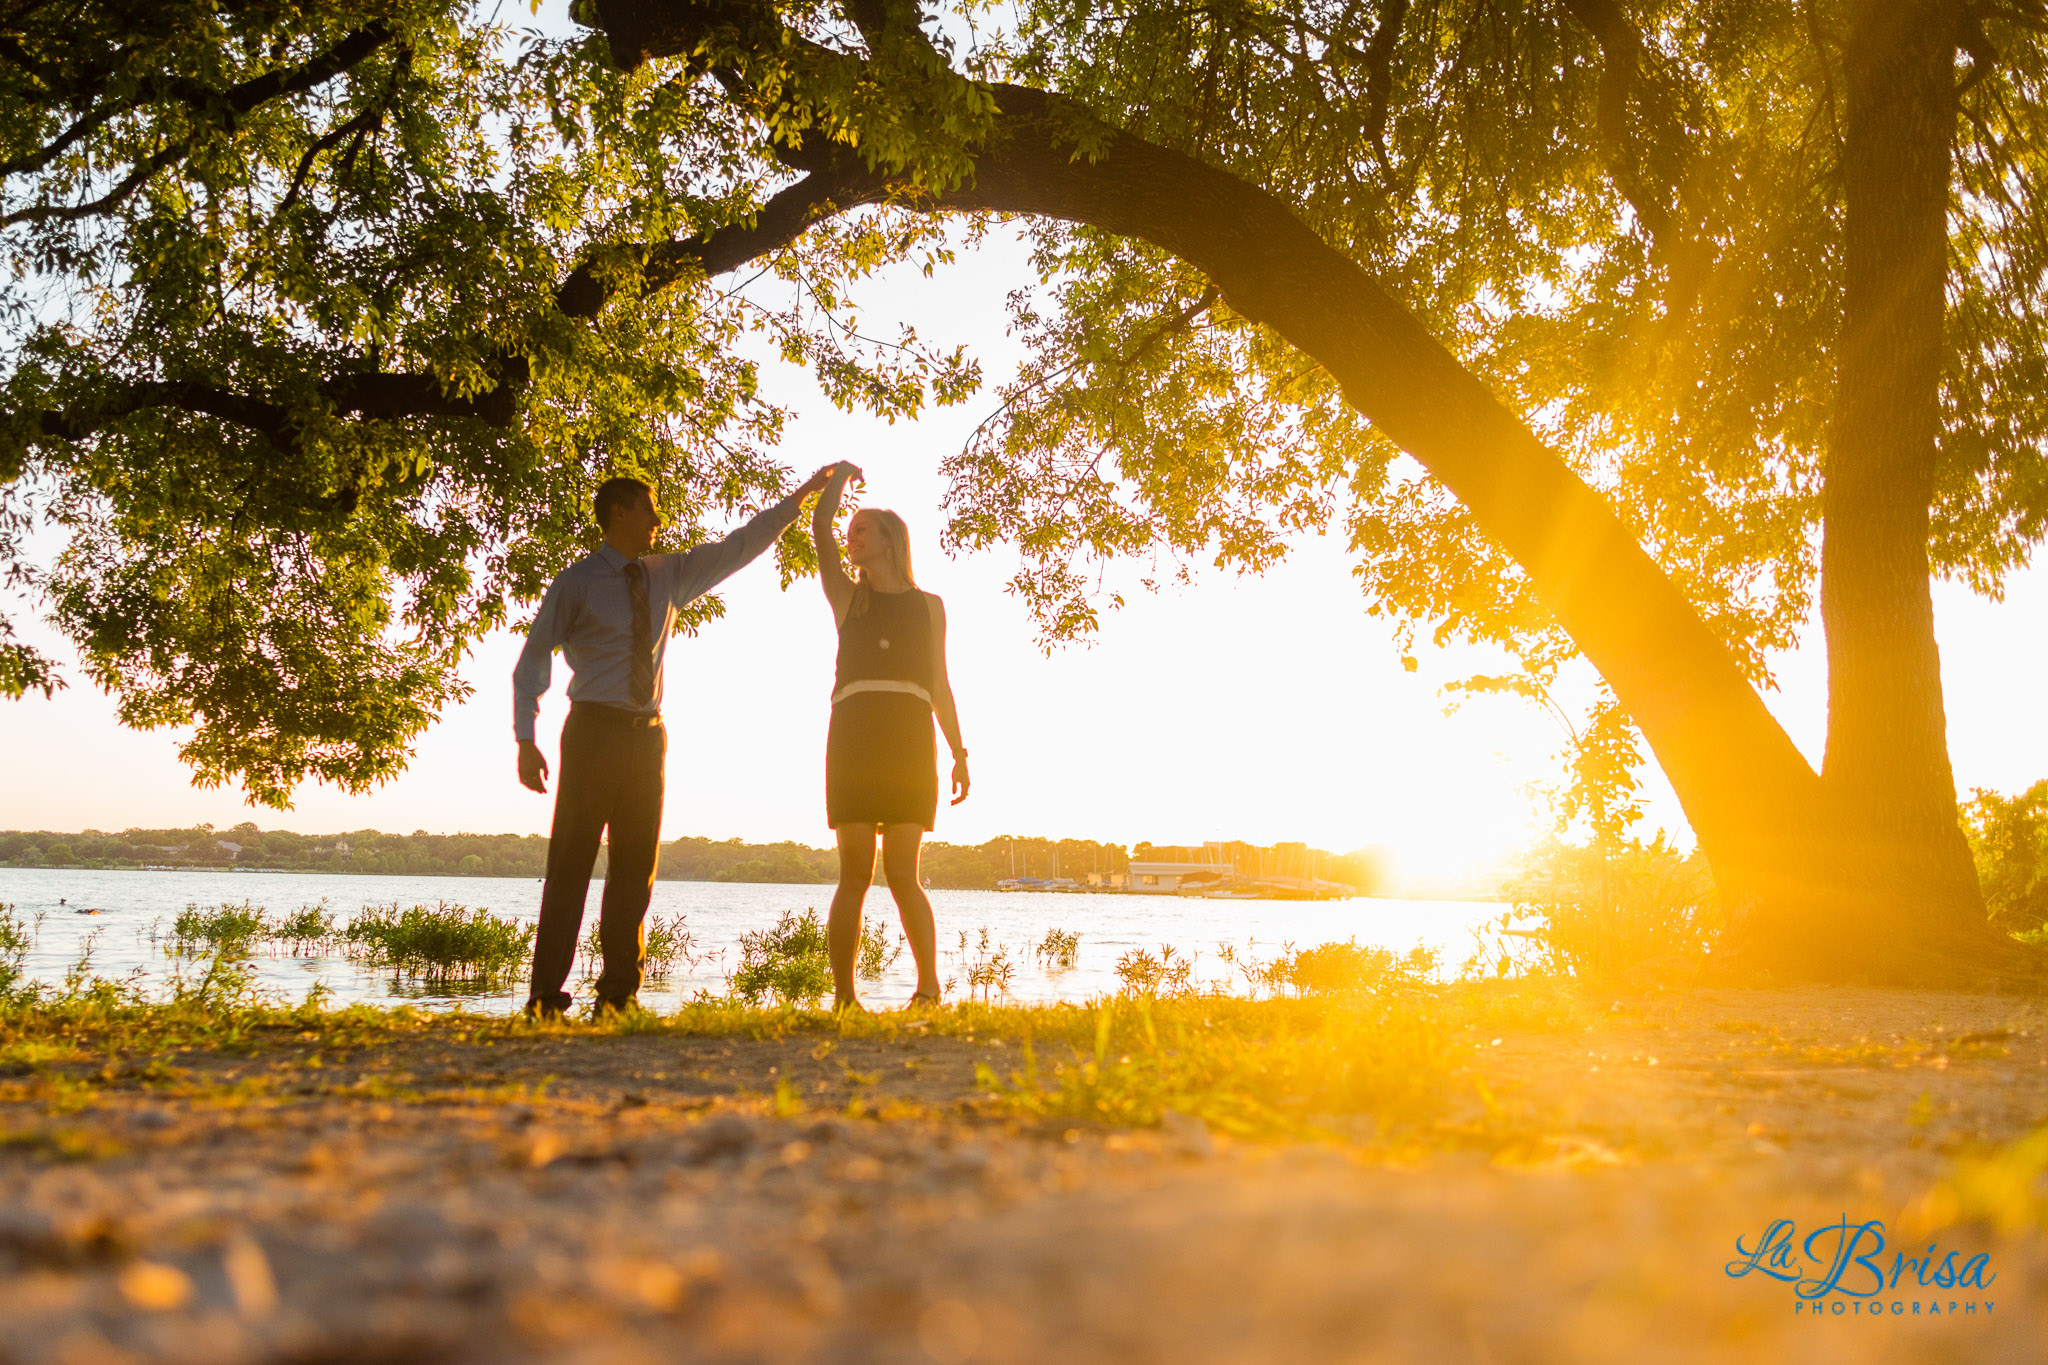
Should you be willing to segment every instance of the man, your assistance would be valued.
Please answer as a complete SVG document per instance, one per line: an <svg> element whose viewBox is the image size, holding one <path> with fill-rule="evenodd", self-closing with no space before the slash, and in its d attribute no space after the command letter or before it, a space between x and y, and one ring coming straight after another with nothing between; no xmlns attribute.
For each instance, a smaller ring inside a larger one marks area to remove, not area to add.
<svg viewBox="0 0 2048 1365"><path fill-rule="evenodd" d="M722 541L680 554L648 554L662 522L649 485L633 478L612 478L598 488L594 505L604 544L560 574L546 591L514 674L514 718L520 782L544 794L549 767L534 738L539 696L550 686L552 653L561 648L571 669L570 713L562 731L561 766L532 971L528 1014L558 1017L572 1001L564 986L574 953L599 840L609 827L609 862L599 915L603 964L593 1012L624 1008L641 983L644 920L655 876L667 740L660 713L664 651L678 610L760 555L796 517L802 499L826 485L831 466Z"/></svg>

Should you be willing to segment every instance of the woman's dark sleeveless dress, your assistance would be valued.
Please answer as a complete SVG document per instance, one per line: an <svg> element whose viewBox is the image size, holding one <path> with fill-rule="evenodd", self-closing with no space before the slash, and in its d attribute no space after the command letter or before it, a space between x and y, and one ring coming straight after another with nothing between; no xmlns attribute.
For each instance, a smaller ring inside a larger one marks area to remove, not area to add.
<svg viewBox="0 0 2048 1365"><path fill-rule="evenodd" d="M915 823L927 832L933 829L938 796L932 704L929 689L933 676L931 611L926 594L915 588L897 593L866 592L867 610L850 614L840 626L834 698L827 744L826 788L829 825Z"/></svg>

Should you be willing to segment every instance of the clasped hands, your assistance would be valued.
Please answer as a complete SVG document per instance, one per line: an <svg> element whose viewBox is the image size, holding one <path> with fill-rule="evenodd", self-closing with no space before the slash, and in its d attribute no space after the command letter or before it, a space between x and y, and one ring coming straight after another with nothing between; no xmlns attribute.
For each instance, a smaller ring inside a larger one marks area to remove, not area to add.
<svg viewBox="0 0 2048 1365"><path fill-rule="evenodd" d="M797 492L799 496L806 496L824 489L835 479L843 481L865 481L860 467L846 461L838 461L818 469Z"/></svg>

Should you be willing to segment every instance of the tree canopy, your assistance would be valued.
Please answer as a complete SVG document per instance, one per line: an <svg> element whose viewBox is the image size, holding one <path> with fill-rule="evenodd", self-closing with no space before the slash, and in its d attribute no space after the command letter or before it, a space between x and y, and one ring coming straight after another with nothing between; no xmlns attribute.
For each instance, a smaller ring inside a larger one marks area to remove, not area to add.
<svg viewBox="0 0 2048 1365"><path fill-rule="evenodd" d="M687 542L710 513L764 506L786 486L771 449L783 418L734 344L750 328L815 369L835 397L896 415L969 391L976 373L965 356L924 356L913 335L876 345L850 332L843 284L912 245L870 223L819 231L766 266L789 284L781 295L706 287L696 258L612 260L607 250L747 223L766 195L752 131L704 81L614 69L601 39L547 40L453 3L240 4L20 4L0 25L0 162L9 174L0 238L12 269L0 448L10 572L47 595L91 678L118 693L125 722L195 726L184 755L201 781L236 780L272 806L309 774L358 790L403 768L408 742L457 692L460 654L590 544L589 497L596 480L616 469L652 478ZM0 657L0 686L13 693L54 683L50 661L14 641ZM54 566L24 563L20 537L36 515L64 525L70 546ZM802 543L790 539L784 564L802 566ZM698 282L662 289L663 270Z"/></svg>

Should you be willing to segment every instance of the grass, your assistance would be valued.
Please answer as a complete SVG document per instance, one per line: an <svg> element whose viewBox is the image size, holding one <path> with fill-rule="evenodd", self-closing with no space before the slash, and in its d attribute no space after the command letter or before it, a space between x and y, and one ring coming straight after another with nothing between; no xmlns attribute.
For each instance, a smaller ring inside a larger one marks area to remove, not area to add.
<svg viewBox="0 0 2048 1365"><path fill-rule="evenodd" d="M373 965L390 969L397 976L428 985L464 985L479 989L498 986L527 964L535 926L444 901L433 906L417 905L401 909L397 904L366 908L340 934L345 953Z"/></svg>
<svg viewBox="0 0 2048 1365"><path fill-rule="evenodd" d="M1418 947L1401 956L1388 949L1358 945L1355 938L1342 942L1329 942L1314 948L1285 951L1280 958L1257 973L1271 989L1290 989L1302 995L1323 995L1382 990L1413 990L1431 983L1439 965L1435 951Z"/></svg>
<svg viewBox="0 0 2048 1365"><path fill-rule="evenodd" d="M810 907L801 916L785 912L771 929L740 934L741 963L729 982L735 997L752 1005L774 1000L799 1007L815 1004L832 990L832 975L825 928L816 910ZM865 916L856 952L855 973L865 980L879 980L902 953L904 944L899 936L893 944L880 918Z"/></svg>
<svg viewBox="0 0 2048 1365"><path fill-rule="evenodd" d="M680 914L670 915L650 915L645 922L644 971L650 980L664 980L671 976L677 963L695 960L696 939L685 927L685 917Z"/></svg>
<svg viewBox="0 0 2048 1365"><path fill-rule="evenodd" d="M1660 835L1650 844L1635 841L1580 848L1552 842L1528 855L1509 889L1515 905L1476 935L1478 952L1472 964L1505 976L1531 971L1586 980L1613 980L1645 968L1667 977L1676 966L1703 963L1725 921L1713 880L1701 854L1682 854Z"/></svg>
<svg viewBox="0 0 2048 1365"><path fill-rule="evenodd" d="M672 977L679 962L695 966L701 959L696 951L696 937L686 929L686 916L679 913L671 915L652 914L643 919L643 978L648 981L665 981ZM592 916L581 943L582 973L586 979L594 977L602 970L601 922Z"/></svg>
<svg viewBox="0 0 2048 1365"><path fill-rule="evenodd" d="M977 942L971 950L969 936L965 931L960 932L958 953L963 967L970 1000L978 993L984 1002L992 1002L997 993L1007 995L1017 969L1005 945L992 944L990 930L985 925L979 929ZM948 982L949 991L956 983Z"/></svg>
<svg viewBox="0 0 2048 1365"><path fill-rule="evenodd" d="M798 1007L814 1005L832 990L833 981L825 930L816 910L809 907L800 917L786 911L770 929L742 933L739 938L741 961L729 982L735 998L754 1006L771 999Z"/></svg>
<svg viewBox="0 0 2048 1365"><path fill-rule="evenodd" d="M880 918L869 916L864 918L856 961L856 973L863 980L878 981L900 956L905 945L904 941L899 935L892 946L887 932Z"/></svg>
<svg viewBox="0 0 2048 1365"><path fill-rule="evenodd" d="M832 985L821 916L808 909L741 938L742 960L727 997L699 996L671 1013L573 1025L578 1037L623 1033L770 1038L804 1034L907 1042L941 1036L1017 1044L1004 1065L980 1064L975 1105L988 1114L1033 1122L1139 1127L1192 1118L1221 1131L1252 1138L1313 1138L1372 1143L1489 1141L1502 1135L1443 1134L1454 1098L1470 1113L1476 1082L1461 1075L1475 1032L1573 1030L1593 1016L1577 983L1556 978L1438 983L1431 954L1399 956L1350 941L1285 953L1270 966L1222 955L1269 995L1264 1000L1193 985L1194 959L1169 946L1127 954L1118 969L1125 991L1081 1004L1022 1006L999 1000L1015 967L986 931L959 939L969 998L913 1017L891 1014L830 1015L814 1008ZM318 989L297 1007L261 995L244 952L263 916L242 905L190 910L177 929L182 942L211 942L213 954L174 973L168 998L147 999L136 982L108 982L91 975L90 943L61 988L42 987L0 995L0 1064L32 1072L45 1107L88 1103L94 1087L140 1076L122 1057L174 1057L180 1048L259 1052L278 1042L341 1051L425 1033L461 1042L561 1028L498 1016L365 1006L334 1009ZM527 961L533 926L445 903L372 908L338 931L322 907L308 907L266 933L314 942L333 937L347 953L418 979L448 983L497 981ZM686 939L679 918L650 934L650 956ZM0 911L0 953L23 932L10 912ZM1499 1106L1480 1088L1495 1128L1506 1128ZM802 1106L795 1090L776 1103Z"/></svg>
<svg viewBox="0 0 2048 1365"><path fill-rule="evenodd" d="M324 901L317 905L304 906L278 920L272 921L264 908L245 901L240 904L224 903L206 908L192 903L177 915L171 927L169 952L187 957L224 953L232 957L248 957L261 944L298 956L323 956L337 949L343 937Z"/></svg>
<svg viewBox="0 0 2048 1365"><path fill-rule="evenodd" d="M245 901L239 905L223 904L211 907L189 904L174 920L171 932L171 952L194 957L204 953L225 953L231 956L245 956L270 933L270 928L263 909Z"/></svg>
<svg viewBox="0 0 2048 1365"><path fill-rule="evenodd" d="M892 1012L836 1015L789 1001L822 960L822 927L813 915L788 915L758 938L761 995L701 996L671 1012L565 1025L399 1005L334 1007L320 993L293 1007L254 989L246 961L220 953L178 977L168 998L148 999L132 984L82 977L66 990L17 993L0 1001L0 1072L30 1079L0 1084L6 1098L38 1104L52 1117L90 1105L103 1086L172 1085L191 1098L238 1104L253 1097L195 1089L177 1064L184 1051L243 1056L279 1054L331 1058L382 1053L409 1041L474 1046L562 1031L581 1042L620 1034L810 1040L827 1050L850 1038L912 1045L938 1037L1005 1045L977 1070L976 1109L1037 1124L1137 1127L1192 1119L1245 1138L1341 1141L1403 1151L1430 1144L1499 1145L1512 1140L1511 1125L1490 1102L1493 1124L1453 1123L1447 1115L1454 1103L1471 1113L1475 1082L1462 1078L1476 1029L1573 1029L1591 1014L1570 982L1465 982L1414 990L1387 987L1259 1000L1207 991L1126 994L1075 1004L1027 1006L970 999L912 1016ZM447 1101L432 1085L417 1085L375 1096L406 1104ZM779 1107L802 1108L801 1091L778 1092ZM406 916L394 907L377 922L402 925ZM288 1094L265 1092L262 1102L289 1102Z"/></svg>
<svg viewBox="0 0 2048 1365"><path fill-rule="evenodd" d="M1073 970L1077 963L1080 934L1053 927L1048 929L1044 937L1034 950L1034 956L1047 970L1056 972Z"/></svg>
<svg viewBox="0 0 2048 1365"><path fill-rule="evenodd" d="M26 955L34 941L34 934L19 916L12 904L0 904L0 998L12 992L24 973Z"/></svg>
<svg viewBox="0 0 2048 1365"><path fill-rule="evenodd" d="M1990 1153L1966 1154L1959 1157L1946 1177L1932 1189L1915 1210L1918 1222L1931 1231L1959 1223L1979 1222L2006 1234L2048 1229L2048 1192L2044 1192L2044 1178L2048 1176L2048 1125Z"/></svg>
<svg viewBox="0 0 2048 1365"><path fill-rule="evenodd" d="M1132 949L1120 956L1114 970L1126 993L1146 996L1169 995L1185 992L1192 988L1192 974L1195 963L1193 957L1183 956L1173 945L1162 945L1158 957L1143 949Z"/></svg>
<svg viewBox="0 0 2048 1365"><path fill-rule="evenodd" d="M60 988L42 984L0 992L0 1067L39 1073L60 1062L85 1063L87 1082L110 1082L166 1065L163 1057L180 1047L202 1047L231 1052L247 1048L260 1033L314 1029L342 1035L363 1027L383 1027L413 1017L411 1010L359 1006L337 1011L329 1008L330 993L317 983L301 1003L289 1007L256 991L248 961L217 950L201 968L197 962L172 972L166 993L154 998L144 992L137 979L109 980L91 972L93 943L90 935ZM123 1059L150 1058L138 1068Z"/></svg>
<svg viewBox="0 0 2048 1365"><path fill-rule="evenodd" d="M1116 1126L1152 1126L1174 1112L1197 1118L1218 1130L1245 1137L1372 1136L1414 1128L1441 1115L1459 1047L1437 1013L1403 1002L1253 1001L1225 995L1115 996L1091 1004L1077 1022L1093 1028L1091 1037L1024 1037L1021 1066L1003 1076L983 1063L979 1081L999 1111L1039 1119L1069 1119Z"/></svg>
<svg viewBox="0 0 2048 1365"><path fill-rule="evenodd" d="M303 906L277 924L270 934L271 939L288 948L292 956L318 957L326 955L339 944L340 932L324 900L317 905Z"/></svg>
<svg viewBox="0 0 2048 1365"><path fill-rule="evenodd" d="M30 927L20 917L12 904L0 904L0 959L21 959L34 944L34 935Z"/></svg>
<svg viewBox="0 0 2048 1365"><path fill-rule="evenodd" d="M59 1127L50 1127L31 1130L0 1132L0 1148L69 1161L98 1161L125 1154L125 1147L105 1135L89 1130Z"/></svg>

